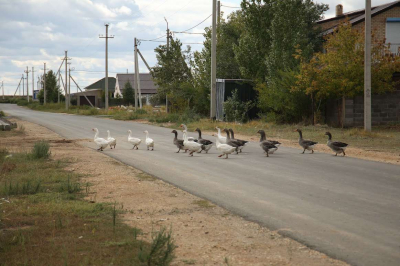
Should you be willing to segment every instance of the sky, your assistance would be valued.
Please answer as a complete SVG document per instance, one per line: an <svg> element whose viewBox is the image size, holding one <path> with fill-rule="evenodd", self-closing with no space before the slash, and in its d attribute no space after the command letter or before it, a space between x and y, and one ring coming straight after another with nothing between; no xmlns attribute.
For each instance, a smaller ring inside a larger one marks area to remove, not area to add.
<svg viewBox="0 0 400 266"><path fill-rule="evenodd" d="M145 40L155 39L166 35L166 24L164 17L168 19L169 27L172 31L183 31L196 25L208 17L212 12L212 0L0 0L0 82L4 81L5 95L13 95L27 66L31 72L33 66L36 89L38 75L43 74L43 66L46 62L46 69L57 71L64 56L64 51L68 49L68 56L70 60L71 74L81 88L85 87L105 76L105 39L100 39L99 35L105 35L105 23L109 23L109 34L114 35L114 39L109 39L109 77L115 77L117 73L133 72L134 44L134 37ZM316 2L328 4L330 9L323 15L327 18L334 16L336 4L342 4L345 12L364 8L365 0L319 0ZM163 43L141 41L139 48L150 66L154 66L156 62L154 48ZM191 43L192 50L202 50L203 35L191 34L174 34L184 43ZM222 8L225 17L240 5L241 0L221 0ZM189 31L195 33L203 33L205 27L210 26L212 18L208 18L205 22ZM372 0L373 6L391 2L395 0ZM143 62L139 59L140 72L148 72ZM32 73L29 72L29 89L32 90ZM76 86L71 85L71 92L76 92ZM165 41L164 37L156 41Z"/></svg>

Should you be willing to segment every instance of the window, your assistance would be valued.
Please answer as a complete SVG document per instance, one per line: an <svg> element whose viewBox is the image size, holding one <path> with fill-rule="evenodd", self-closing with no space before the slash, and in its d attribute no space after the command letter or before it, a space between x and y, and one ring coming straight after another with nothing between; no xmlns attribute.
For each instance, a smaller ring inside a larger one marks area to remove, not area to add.
<svg viewBox="0 0 400 266"><path fill-rule="evenodd" d="M394 53L399 53L400 51L400 18L387 18L386 23L386 43L390 43L392 45L391 46L390 50Z"/></svg>

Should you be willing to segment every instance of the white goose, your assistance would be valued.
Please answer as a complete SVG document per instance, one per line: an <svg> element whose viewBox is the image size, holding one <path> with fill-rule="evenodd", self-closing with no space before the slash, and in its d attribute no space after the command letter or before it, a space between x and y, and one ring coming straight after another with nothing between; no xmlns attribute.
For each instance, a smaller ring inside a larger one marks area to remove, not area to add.
<svg viewBox="0 0 400 266"><path fill-rule="evenodd" d="M185 124L181 124L180 127L183 127L187 134L188 131L187 126ZM198 140L192 137L189 137L188 135L188 140L191 141L198 142Z"/></svg>
<svg viewBox="0 0 400 266"><path fill-rule="evenodd" d="M138 138L132 137L131 134L132 134L131 130L128 130L129 135L128 136L128 142L132 144L133 146L132 150L133 148L134 150L136 146L136 150L138 150L138 146L140 145L142 140Z"/></svg>
<svg viewBox="0 0 400 266"><path fill-rule="evenodd" d="M100 138L98 137L99 133L99 130L96 128L94 128L91 130L95 132L94 141L99 148L98 147L98 151L103 151L103 149L105 149L109 144L109 143L106 139L102 138Z"/></svg>
<svg viewBox="0 0 400 266"><path fill-rule="evenodd" d="M183 143L185 148L186 148L190 151L189 156L193 156L194 151L195 152L198 152L202 150L202 144L197 143L192 140L188 140L187 133L187 131L185 130L183 130L183 138L184 142Z"/></svg>
<svg viewBox="0 0 400 266"><path fill-rule="evenodd" d="M219 140L220 144L226 144L227 140L227 138L222 136L221 133L221 129L218 127L215 128L219 131L218 132L217 139Z"/></svg>
<svg viewBox="0 0 400 266"><path fill-rule="evenodd" d="M220 143L220 139L217 135L216 140L216 147L218 151L222 152L222 154L217 157L223 157L221 156L226 155L226 158L224 159L228 159L228 154L230 154L236 150L236 147L231 146L227 144L222 144Z"/></svg>
<svg viewBox="0 0 400 266"><path fill-rule="evenodd" d="M114 148L115 150L116 144L116 139L112 137L111 138L110 132L111 131L107 130L108 136L107 140L109 143L111 150L113 146Z"/></svg>
<svg viewBox="0 0 400 266"><path fill-rule="evenodd" d="M153 152L154 148L154 140L149 137L149 132L147 130L143 132L146 134L146 138L145 142L146 142L147 149L148 151L151 146Z"/></svg>

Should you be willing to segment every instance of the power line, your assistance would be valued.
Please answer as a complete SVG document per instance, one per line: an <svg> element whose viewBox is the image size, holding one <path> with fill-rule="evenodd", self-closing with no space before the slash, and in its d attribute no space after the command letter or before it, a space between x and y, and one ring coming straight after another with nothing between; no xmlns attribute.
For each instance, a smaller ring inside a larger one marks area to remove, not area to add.
<svg viewBox="0 0 400 266"><path fill-rule="evenodd" d="M183 32L185 31L179 32L173 31L173 33L178 34L189 34L198 35L202 35L205 33L197 33Z"/></svg>
<svg viewBox="0 0 400 266"><path fill-rule="evenodd" d="M196 27L202 24L203 23L213 15L211 13L208 17L196 25L188 29L182 31L182 32L186 32L191 30Z"/></svg>
<svg viewBox="0 0 400 266"><path fill-rule="evenodd" d="M221 5L221 7L234 8L241 9L241 7L235 7L231 6Z"/></svg>
<svg viewBox="0 0 400 266"><path fill-rule="evenodd" d="M168 35L163 35L163 36L155 38L155 39L146 40L142 39L138 39L138 40L143 41L153 41L163 38L164 38Z"/></svg>

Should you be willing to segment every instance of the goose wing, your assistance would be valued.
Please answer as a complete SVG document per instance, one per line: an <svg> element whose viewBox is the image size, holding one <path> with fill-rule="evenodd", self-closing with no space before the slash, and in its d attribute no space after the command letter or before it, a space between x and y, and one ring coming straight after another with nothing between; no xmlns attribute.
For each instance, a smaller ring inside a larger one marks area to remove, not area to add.
<svg viewBox="0 0 400 266"><path fill-rule="evenodd" d="M302 142L304 145L311 146L318 144L318 142L316 142L309 140L303 140Z"/></svg>
<svg viewBox="0 0 400 266"><path fill-rule="evenodd" d="M349 145L347 143L339 142L332 142L331 144L334 146L342 148L346 147Z"/></svg>
<svg viewBox="0 0 400 266"><path fill-rule="evenodd" d="M209 145L213 144L213 142L209 140L205 139L199 139L198 142L199 143L203 145Z"/></svg>

